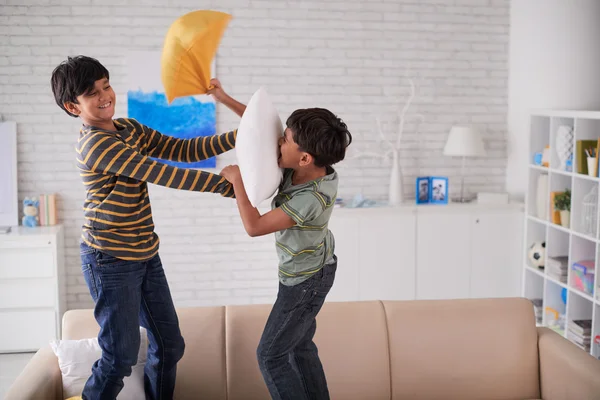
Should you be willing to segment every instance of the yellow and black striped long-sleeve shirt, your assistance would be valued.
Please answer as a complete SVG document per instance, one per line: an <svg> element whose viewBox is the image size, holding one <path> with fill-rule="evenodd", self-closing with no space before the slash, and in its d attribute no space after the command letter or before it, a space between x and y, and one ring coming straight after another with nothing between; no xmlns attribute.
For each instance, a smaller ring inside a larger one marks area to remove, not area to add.
<svg viewBox="0 0 600 400"><path fill-rule="evenodd" d="M234 197L233 187L222 176L198 170L179 168L158 162L152 158L184 162L195 162L215 156L234 148L237 134L236 130L224 134L190 139L179 139L164 135L132 119L114 119L118 131L110 131L88 126L82 127L77 147L77 164L87 192L84 208L86 222L83 226L82 240L88 245L120 259L138 261L150 259L158 253L159 239L154 230L150 201L147 188L147 182L175 189L218 193L227 197Z"/></svg>

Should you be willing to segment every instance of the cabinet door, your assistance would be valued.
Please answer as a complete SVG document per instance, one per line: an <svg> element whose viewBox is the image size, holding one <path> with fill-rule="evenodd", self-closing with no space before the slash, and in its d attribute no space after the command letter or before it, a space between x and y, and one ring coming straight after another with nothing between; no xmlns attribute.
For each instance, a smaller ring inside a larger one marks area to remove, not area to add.
<svg viewBox="0 0 600 400"><path fill-rule="evenodd" d="M470 232L471 228L468 211L456 210L449 210L436 206L425 206L418 209L417 220L417 299L442 299L469 298L469 279L471 258L470 253Z"/></svg>
<svg viewBox="0 0 600 400"><path fill-rule="evenodd" d="M416 219L414 210L399 210L389 209L382 212L376 210L360 218L360 240L359 290L360 300L411 300L415 298L415 229Z"/></svg>
<svg viewBox="0 0 600 400"><path fill-rule="evenodd" d="M471 297L477 298L492 297L512 297L520 295L522 266L521 257L523 222L523 213L519 210L491 210L484 213L476 213L471 221L472 229L471 275L470 288Z"/></svg>
<svg viewBox="0 0 600 400"><path fill-rule="evenodd" d="M57 322L55 310L49 309L29 309L19 310L15 309L13 310L0 310L0 344L0 353L5 352L27 352L36 351L45 346L52 340L57 339Z"/></svg>
<svg viewBox="0 0 600 400"><path fill-rule="evenodd" d="M335 239L335 253L338 259L338 264L334 284L327 297L327 301L355 301L359 299L358 285L359 251L360 242L359 240L358 217L352 214L351 210L334 210L332 217L329 224L329 228L333 234Z"/></svg>

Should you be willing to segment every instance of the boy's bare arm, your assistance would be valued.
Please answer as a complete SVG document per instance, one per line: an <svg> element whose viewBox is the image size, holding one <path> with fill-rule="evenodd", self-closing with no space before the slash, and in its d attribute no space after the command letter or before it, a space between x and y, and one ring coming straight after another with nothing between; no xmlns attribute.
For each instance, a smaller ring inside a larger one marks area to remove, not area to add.
<svg viewBox="0 0 600 400"><path fill-rule="evenodd" d="M208 90L208 94L212 95L217 101L223 104L238 115L241 119L247 107L230 96L224 91L220 82L218 79L212 79L210 82L211 87L212 88Z"/></svg>
<svg viewBox="0 0 600 400"><path fill-rule="evenodd" d="M111 134L103 131L95 131L84 138L78 150L78 162L80 166L92 172L122 176L126 176L138 180L176 189L203 192L214 192L219 193L226 197L234 197L233 186L222 176L194 169L182 169L158 162L142 155Z"/></svg>
<svg viewBox="0 0 600 400"><path fill-rule="evenodd" d="M225 167L220 174L233 184L236 199L241 218L245 229L249 236L253 237L265 235L290 228L297 224L283 211L279 208L274 209L263 215L255 208L251 205L245 190L238 167L234 165Z"/></svg>

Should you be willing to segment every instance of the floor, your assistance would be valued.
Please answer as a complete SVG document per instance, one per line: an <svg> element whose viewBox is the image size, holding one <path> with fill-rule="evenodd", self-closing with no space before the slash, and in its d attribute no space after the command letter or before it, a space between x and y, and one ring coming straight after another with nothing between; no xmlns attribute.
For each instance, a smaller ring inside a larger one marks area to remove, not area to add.
<svg viewBox="0 0 600 400"><path fill-rule="evenodd" d="M6 393L15 379L21 372L25 366L33 356L35 353L18 353L14 354L0 354L0 399L4 399Z"/></svg>

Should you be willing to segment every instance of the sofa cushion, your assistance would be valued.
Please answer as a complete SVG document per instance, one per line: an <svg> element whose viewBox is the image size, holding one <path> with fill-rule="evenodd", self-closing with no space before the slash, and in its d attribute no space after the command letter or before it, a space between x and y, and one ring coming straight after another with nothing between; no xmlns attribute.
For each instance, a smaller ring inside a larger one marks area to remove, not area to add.
<svg viewBox="0 0 600 400"><path fill-rule="evenodd" d="M472 300L420 301L416 302L383 302L388 322L390 340L392 399L479 399L540 398L537 335L532 303L525 299L478 299Z"/></svg>
<svg viewBox="0 0 600 400"><path fill-rule="evenodd" d="M58 363L61 371L63 390L63 397L71 397L80 396L88 379L89 379L93 364L101 357L102 351L99 345L97 337L73 340L54 340L50 344L54 352L58 359ZM147 352L148 344L146 330L142 328L140 331L140 347L138 351L138 356L136 364L132 368L131 375L123 379L123 388L117 398L118 400L129 399L144 398L144 370L147 358Z"/></svg>
<svg viewBox="0 0 600 400"><path fill-rule="evenodd" d="M348 302L346 303L325 303L317 318L317 330L315 340L328 382L331 398L349 400L373 400L390 398L388 341L383 307L380 302ZM256 350L272 305L254 306L228 306L226 316L227 376L229 400L249 400L270 398L257 364Z"/></svg>

